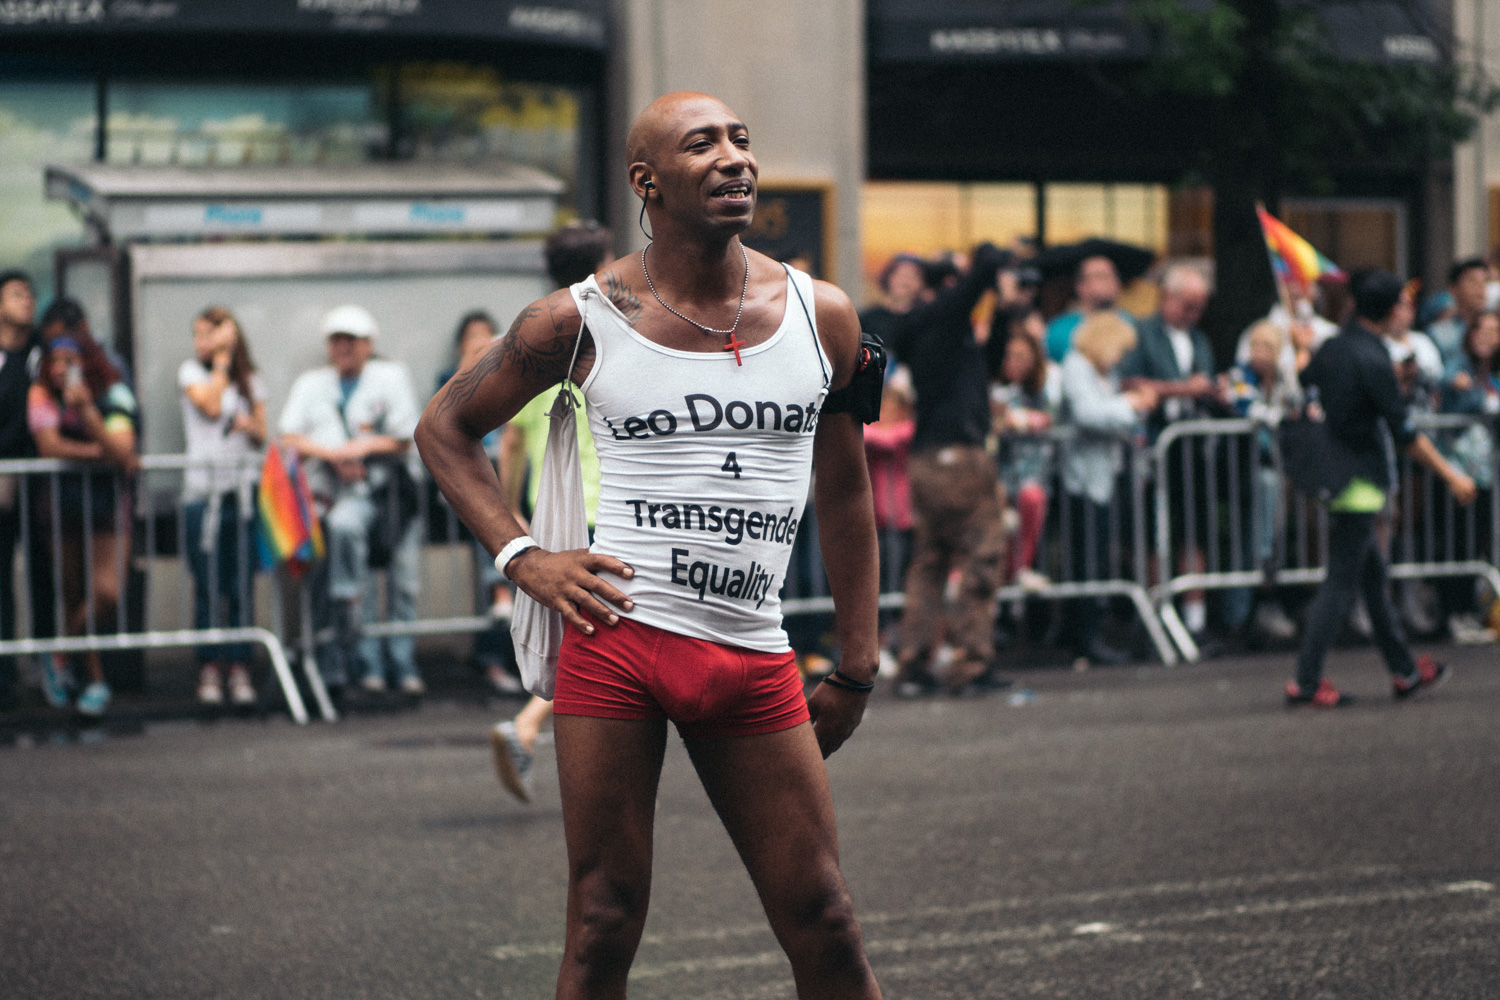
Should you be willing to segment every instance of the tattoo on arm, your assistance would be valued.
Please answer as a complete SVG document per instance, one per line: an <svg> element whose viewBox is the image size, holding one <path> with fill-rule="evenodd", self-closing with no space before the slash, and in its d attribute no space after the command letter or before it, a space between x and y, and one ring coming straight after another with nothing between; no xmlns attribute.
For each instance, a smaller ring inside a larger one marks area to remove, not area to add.
<svg viewBox="0 0 1500 1000"><path fill-rule="evenodd" d="M503 369L508 369L516 377L528 381L559 383L569 376L567 365L572 356L578 331L569 331L548 302L548 311L554 333L552 339L539 343L530 342L520 332L526 322L541 315L540 306L528 306L516 319L506 334L469 368L453 377L444 387L433 415L441 416L465 404L475 396L486 379ZM592 339L587 338L580 347L577 367L586 372L593 362Z"/></svg>
<svg viewBox="0 0 1500 1000"><path fill-rule="evenodd" d="M606 272L606 294L609 299L633 325L638 320L643 308L643 304L626 283L613 272Z"/></svg>

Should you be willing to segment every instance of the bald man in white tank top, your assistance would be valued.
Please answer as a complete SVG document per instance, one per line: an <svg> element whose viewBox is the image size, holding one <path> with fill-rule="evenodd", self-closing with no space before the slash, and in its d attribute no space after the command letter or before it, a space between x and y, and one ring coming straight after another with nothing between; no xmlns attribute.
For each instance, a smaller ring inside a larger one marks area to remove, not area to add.
<svg viewBox="0 0 1500 1000"><path fill-rule="evenodd" d="M616 260L588 280L530 305L486 357L446 385L430 404L415 435L422 457L461 518L522 590L563 614L567 627L556 680L556 743L569 865L567 941L556 995L561 998L621 998L648 910L654 808L669 719L676 725L702 782L747 867L772 925L792 964L799 997L876 998L880 995L839 866L832 802L822 758L838 749L859 724L877 667L877 552L873 508L858 420L826 399L849 385L861 362L858 318L844 293L741 246L753 216L758 171L746 127L727 106L707 95L681 92L662 96L640 115L627 138L630 182L649 216L654 239L645 252ZM529 541L505 504L479 441L536 395L568 377L582 389L602 467L596 542L587 550L548 553ZM844 655L837 671L805 699L780 618L779 594L815 462L818 526Z"/></svg>

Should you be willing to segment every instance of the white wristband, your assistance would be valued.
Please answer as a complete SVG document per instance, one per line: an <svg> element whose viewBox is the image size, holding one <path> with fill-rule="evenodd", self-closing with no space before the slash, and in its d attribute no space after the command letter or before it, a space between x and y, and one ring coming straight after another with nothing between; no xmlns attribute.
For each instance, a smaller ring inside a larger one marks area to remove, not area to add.
<svg viewBox="0 0 1500 1000"><path fill-rule="evenodd" d="M498 572L507 580L511 579L507 573L506 568L510 561L527 549L539 547L537 542L528 535L523 535L512 540L504 546L495 558L495 566Z"/></svg>

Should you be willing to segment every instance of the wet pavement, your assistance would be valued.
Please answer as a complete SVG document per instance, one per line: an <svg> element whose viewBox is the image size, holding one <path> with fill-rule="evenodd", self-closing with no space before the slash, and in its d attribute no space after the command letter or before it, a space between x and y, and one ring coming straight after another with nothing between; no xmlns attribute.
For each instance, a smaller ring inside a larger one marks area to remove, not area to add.
<svg viewBox="0 0 1500 1000"><path fill-rule="evenodd" d="M1288 712L1278 700L1289 658L1259 657L1177 669L1033 670L1018 675L1034 698L898 701L880 690L857 737L830 762L845 862L877 974L888 998L1500 998L1500 654L1494 646L1443 649L1457 670L1451 682L1406 704L1393 703L1372 651L1336 651L1329 675L1366 700L1340 713ZM541 748L535 805L513 802L493 779L485 733L499 707L439 694L414 711L360 714L336 725L294 726L279 714L215 721L157 716L90 742L33 740L0 751L0 996L24 998L529 998L551 996L562 931L564 864L553 752ZM675 740L661 782L653 907L630 987L633 998L792 998L790 970L765 925L749 882Z"/></svg>

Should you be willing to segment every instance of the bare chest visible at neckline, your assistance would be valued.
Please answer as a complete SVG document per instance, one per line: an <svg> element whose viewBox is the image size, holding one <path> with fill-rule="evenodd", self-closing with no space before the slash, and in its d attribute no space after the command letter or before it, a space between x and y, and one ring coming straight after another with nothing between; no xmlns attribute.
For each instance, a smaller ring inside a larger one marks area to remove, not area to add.
<svg viewBox="0 0 1500 1000"><path fill-rule="evenodd" d="M639 306L633 319L606 291L605 295L625 322L636 334L653 344L672 351L710 355L722 354L728 337L721 333L711 333L698 329L661 306L642 281L640 289L631 287L627 290L639 294ZM791 310L796 307L788 278L778 283L771 281L754 282L747 294L743 317L733 335L747 351L770 340L785 326ZM674 302L664 291L663 296L673 307L706 325L724 328L732 321L733 311L728 312L729 320L716 316L706 320L689 305Z"/></svg>

